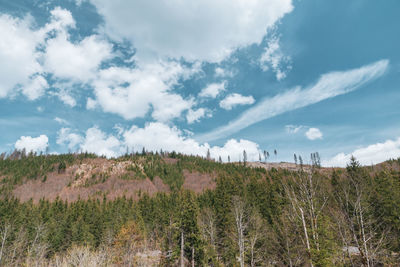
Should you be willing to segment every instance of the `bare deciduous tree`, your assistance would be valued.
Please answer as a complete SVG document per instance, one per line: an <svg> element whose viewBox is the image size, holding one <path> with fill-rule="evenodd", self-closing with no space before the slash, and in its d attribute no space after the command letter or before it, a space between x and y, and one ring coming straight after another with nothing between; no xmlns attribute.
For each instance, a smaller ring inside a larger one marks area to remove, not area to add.
<svg viewBox="0 0 400 267"><path fill-rule="evenodd" d="M308 252L310 260L310 265L313 266L311 252L312 247L318 251L320 250L319 229L318 220L322 213L327 202L328 197L321 188L321 179L317 179L312 171L307 172L299 170L298 175L292 176L286 184L284 184L286 196L288 198L294 214L295 214L302 225L306 248ZM311 236L308 235L310 231Z"/></svg>
<svg viewBox="0 0 400 267"><path fill-rule="evenodd" d="M245 233L248 227L248 217L246 205L243 200L239 197L238 196L234 196L232 201L233 207L233 213L235 221L235 237L236 241L239 251L239 258L240 266L243 267L245 266L245 247L246 249L245 241L246 243L245 237Z"/></svg>
<svg viewBox="0 0 400 267"><path fill-rule="evenodd" d="M347 177L340 182L335 195L335 199L339 207L339 209L335 216L338 230L342 240L344 250L352 265L353 262L349 248L356 247L356 254L360 255L363 266L375 266L379 257L385 253L384 246L386 243L386 235L387 229L378 231L381 225L377 219L372 216L372 203L368 200L370 196L368 192L368 177L361 169L358 162L352 157L350 165L347 168L348 173Z"/></svg>
<svg viewBox="0 0 400 267"><path fill-rule="evenodd" d="M1 231L1 240L0 257L0 264L2 264L3 254L3 252L5 248L6 243L11 227L9 224L6 224Z"/></svg>
<svg viewBox="0 0 400 267"><path fill-rule="evenodd" d="M213 251L216 255L217 260L219 260L219 257L217 249L217 237L216 218L214 212L209 208L205 208L200 212L199 217L199 226L204 240L205 240L210 244Z"/></svg>

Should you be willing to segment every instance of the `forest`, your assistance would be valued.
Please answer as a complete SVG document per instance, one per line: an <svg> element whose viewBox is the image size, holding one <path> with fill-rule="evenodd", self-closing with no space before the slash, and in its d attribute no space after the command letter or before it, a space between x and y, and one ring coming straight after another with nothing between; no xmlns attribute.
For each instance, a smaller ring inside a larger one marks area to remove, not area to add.
<svg viewBox="0 0 400 267"><path fill-rule="evenodd" d="M351 159L346 168L322 168L314 153L310 165L296 164L296 169L254 167L248 162L224 163L205 158L165 152L128 154L111 160L117 162L133 162L127 168L128 172L119 178L134 180L159 177L170 188L170 192L158 192L152 195L141 192L138 198L124 197L109 198L106 193L75 201L41 199L37 201L22 201L13 195L13 188L34 179L44 184L50 173L62 173L70 166L98 156L92 154L36 155L16 151L9 155L2 154L0 158L0 266L254 266L398 266L400 259L400 158L372 166L361 166L355 157ZM212 174L216 186L198 193L183 188L184 177L183 171ZM87 181L93 183L103 183L109 178L106 174Z"/></svg>

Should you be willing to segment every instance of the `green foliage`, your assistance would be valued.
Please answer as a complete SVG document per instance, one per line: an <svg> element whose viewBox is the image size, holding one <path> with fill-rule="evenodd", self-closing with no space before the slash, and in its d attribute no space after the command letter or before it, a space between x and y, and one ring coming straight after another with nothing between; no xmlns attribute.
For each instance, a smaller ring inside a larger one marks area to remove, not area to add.
<svg viewBox="0 0 400 267"><path fill-rule="evenodd" d="M0 173L3 177L3 184L15 185L23 183L25 179L36 179L40 177L43 177L56 169L59 173L64 172L68 164L70 165L77 161L87 158L97 157L93 154L84 153L80 154L42 155L36 155L31 153L27 155L23 152L14 151L12 154L5 158L0 158Z"/></svg>
<svg viewBox="0 0 400 267"><path fill-rule="evenodd" d="M373 170L360 166L354 158L345 170L330 170L316 168L311 176L317 190L313 195L314 208L318 209L315 219L306 211L310 201L298 204L305 210L306 232L310 239L310 251L305 248L305 235L301 218L296 214L288 190L289 186L295 195L308 196L299 194L310 186L306 170L295 171L246 167L242 164L224 164L203 158L172 153L167 157L165 153L155 154L144 152L140 154L130 154L113 160L130 162L122 179L153 179L157 176L172 189L171 193L159 193L152 196L141 193L138 200L119 198L113 200L99 199L80 200L70 203L57 199L53 201L41 200L37 203L30 201L22 203L6 194L16 185L31 179L40 179L45 183L49 172L63 173L69 166L95 156L90 154L44 155L31 155L17 154L0 160L0 170L2 194L0 200L0 231L7 225L12 225L12 230L6 241L6 247L14 242L23 234L28 241L33 242L39 226L43 226L45 230L42 239L48 244L47 257L68 250L72 247L86 245L95 249L103 246L110 235L118 240L113 245L126 248L128 241L136 238L144 244L152 244L163 252L165 265L174 265L180 257L180 237L184 234L184 256L190 262L193 248L196 265L237 266L238 249L235 239L235 219L232 209L232 199L237 196L246 203L246 223L248 227L244 232L246 240L246 263L250 264L252 255L258 264L285 266L289 264L303 266L312 261L314 266L350 266L353 259L356 264L361 261L359 256L348 257L342 253L344 228L349 226L344 222L357 222L350 217L357 210L356 202L343 203L344 196L351 200L357 200L357 193L362 192L360 202L365 208L364 218L374 231L373 241L378 237L387 236L376 261L382 264L395 261L400 249L400 176L398 160L389 161L387 165ZM197 194L182 189L184 171L210 174L215 177L216 189ZM110 176L107 172L93 174L84 186L105 182ZM209 229L215 229L214 244L210 245ZM250 251L250 241L255 235L254 256ZM360 228L355 227L355 237L359 237ZM207 216L200 224L200 217L204 215L207 210ZM348 245L355 246L351 236Z"/></svg>

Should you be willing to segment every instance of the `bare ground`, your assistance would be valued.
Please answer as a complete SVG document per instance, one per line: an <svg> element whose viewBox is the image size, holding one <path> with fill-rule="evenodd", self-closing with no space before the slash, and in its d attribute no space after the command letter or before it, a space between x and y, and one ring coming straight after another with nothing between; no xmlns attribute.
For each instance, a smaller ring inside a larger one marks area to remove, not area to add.
<svg viewBox="0 0 400 267"><path fill-rule="evenodd" d="M40 179L34 180L29 180L25 183L16 187L13 191L14 196L24 202L32 199L35 203L44 198L53 202L57 197L64 201L73 202L79 199L102 198L105 194L108 199L113 199L124 196L129 198L138 199L140 194L146 193L152 195L158 192L170 192L170 188L157 175L152 181L148 178L133 178L135 173L127 170L133 163L129 161L120 162L99 158L95 159L86 159L81 163L68 166L64 173L51 172L47 174L47 179L44 181ZM197 192L201 192L206 189L211 189L215 188L215 179L214 175L191 172L184 170L185 181L182 187ZM167 163L173 164L177 162L173 159ZM143 166L137 165L138 169L142 170Z"/></svg>

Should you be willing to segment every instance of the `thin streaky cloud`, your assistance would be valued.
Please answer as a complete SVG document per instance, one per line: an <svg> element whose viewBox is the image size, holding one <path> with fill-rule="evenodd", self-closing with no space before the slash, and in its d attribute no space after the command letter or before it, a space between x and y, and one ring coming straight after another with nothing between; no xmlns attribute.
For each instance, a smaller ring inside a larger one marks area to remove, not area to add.
<svg viewBox="0 0 400 267"><path fill-rule="evenodd" d="M231 121L226 125L220 127L207 133L198 135L196 139L203 142L216 140L225 137L229 136L256 123L273 117L283 113L317 103L323 100L327 99L351 92L357 89L363 85L383 75L386 71L389 65L389 60L384 59L362 67L345 71L337 71L323 74L315 84L303 89L299 86L282 94L279 94L271 98L266 98L253 107L245 111L237 118Z"/></svg>

